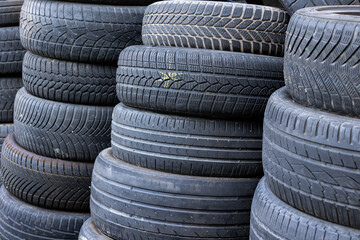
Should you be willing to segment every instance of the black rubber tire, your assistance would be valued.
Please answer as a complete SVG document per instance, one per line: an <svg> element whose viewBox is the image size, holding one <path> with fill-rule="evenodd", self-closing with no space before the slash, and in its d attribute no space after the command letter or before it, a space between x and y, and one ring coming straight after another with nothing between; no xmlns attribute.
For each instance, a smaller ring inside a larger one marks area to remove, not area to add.
<svg viewBox="0 0 360 240"><path fill-rule="evenodd" d="M252 54L196 49L165 47L133 46L123 50L119 57L117 76L117 94L121 102L129 106L163 112L222 118L261 118L265 110L267 100L274 91L284 85L283 74L283 59L278 57L256 55Z"/></svg>
<svg viewBox="0 0 360 240"><path fill-rule="evenodd" d="M251 215L250 240L292 240L296 239L311 240L332 240L339 239L358 240L360 236L360 231L358 230L331 223L311 216L291 207L276 197L270 190L264 177L260 182L257 188L252 202Z"/></svg>
<svg viewBox="0 0 360 240"><path fill-rule="evenodd" d="M37 155L24 149L16 143L14 134L10 134L5 140L3 146L1 162L1 172L3 183L7 190L12 194L22 200L37 206L57 210L83 212L89 212L90 187L91 183L91 175L93 167L93 163L81 163L49 158Z"/></svg>
<svg viewBox="0 0 360 240"><path fill-rule="evenodd" d="M13 196L2 186L0 189L0 239L5 240L59 240L68 239L77 240L80 229L83 223L89 218L89 214L65 212L43 209L29 204L19 200Z"/></svg>
<svg viewBox="0 0 360 240"><path fill-rule="evenodd" d="M112 66L82 63L67 61L57 60L43 57L27 52L24 57L23 68L23 80L25 89L30 93L41 98L62 102L79 104L102 105L115 105L118 101L116 94L116 67Z"/></svg>
<svg viewBox="0 0 360 240"><path fill-rule="evenodd" d="M19 20L21 7L24 1L20 0L3 0L1 1L0 2L0 27L14 26L19 24Z"/></svg>
<svg viewBox="0 0 360 240"><path fill-rule="evenodd" d="M297 101L302 104L347 114L360 116L360 75L359 49L360 43L360 16L355 14L360 14L360 6L343 7L338 6L334 7L319 7L300 10L292 17L288 30L284 68L286 83L290 95Z"/></svg>
<svg viewBox="0 0 360 240"><path fill-rule="evenodd" d="M284 88L273 94L269 101L264 121L263 165L265 175L272 191L281 199L292 206L307 213L326 220L355 228L360 228L360 216L359 212L360 206L360 173L359 169L360 157L360 120L321 111L316 109L308 108L293 102Z"/></svg>
<svg viewBox="0 0 360 240"><path fill-rule="evenodd" d="M114 154L117 158L140 167L173 173L200 176L227 177L246 177L262 176L261 152L262 146L262 121L243 121L217 120L161 114L136 109L119 104L115 107L113 116L111 141Z"/></svg>
<svg viewBox="0 0 360 240"><path fill-rule="evenodd" d="M78 105L55 102L30 95L23 87L17 94L15 101L14 118L14 129L16 140L19 145L32 152L44 156L66 160L89 162L93 162L100 151L110 146L110 137L111 119L113 107Z"/></svg>
<svg viewBox="0 0 360 240"><path fill-rule="evenodd" d="M9 123L13 122L14 106L14 104L15 96L17 92L22 86L22 81L21 76L10 76L6 77L0 77L0 123Z"/></svg>
<svg viewBox="0 0 360 240"><path fill-rule="evenodd" d="M20 42L19 27L16 26L12 27L0 27L0 75L8 74L21 73L22 66L22 62L25 51Z"/></svg>
<svg viewBox="0 0 360 240"><path fill-rule="evenodd" d="M110 240L112 239L108 237L99 231L93 223L91 218L89 218L83 225L79 234L79 236L78 240Z"/></svg>
<svg viewBox="0 0 360 240"><path fill-rule="evenodd" d="M293 14L298 10L304 8L312 7L317 6L341 5L358 5L360 4L359 0L280 0L280 1L284 7L288 12L291 16Z"/></svg>
<svg viewBox="0 0 360 240"><path fill-rule="evenodd" d="M143 28L142 33L144 45L169 46L197 48L251 53L267 55L283 56L286 27L288 22L288 17L285 11L277 8L255 5L236 3L201 1L164 1L152 4L146 10L143 23Z"/></svg>
<svg viewBox="0 0 360 240"><path fill-rule="evenodd" d="M89 3L106 5L106 4L110 5L129 6L146 6L153 3L159 1L163 1L161 0L76 0L77 3ZM65 1L72 2L75 0L62 0ZM53 0L49 0L51 1Z"/></svg>
<svg viewBox="0 0 360 240"><path fill-rule="evenodd" d="M14 128L13 129L13 124L0 124L0 152L1 154L2 146L2 145L7 135L8 135L13 132Z"/></svg>
<svg viewBox="0 0 360 240"><path fill-rule="evenodd" d="M111 148L101 152L96 161L94 167L91 191L91 212L92 220L99 229L110 237L117 239L137 240L144 239L152 240L159 239L175 240L184 239L248 239L250 212L249 212L253 194L259 179L251 178L210 178L171 174L138 167L124 162L112 156Z"/></svg>
<svg viewBox="0 0 360 240"><path fill-rule="evenodd" d="M102 64L116 64L120 52L127 46L141 44L141 26L145 8L136 6L130 7L108 5L94 4L86 4L69 2L34 0L26 0L22 8L20 23L20 31L21 41L24 47L35 54L51 58L74 61L99 63Z"/></svg>

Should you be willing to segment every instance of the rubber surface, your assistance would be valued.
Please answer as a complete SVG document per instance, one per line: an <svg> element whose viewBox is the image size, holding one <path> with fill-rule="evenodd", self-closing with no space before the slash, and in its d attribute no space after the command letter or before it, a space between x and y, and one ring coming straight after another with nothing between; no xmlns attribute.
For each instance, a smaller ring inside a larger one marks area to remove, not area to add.
<svg viewBox="0 0 360 240"><path fill-rule="evenodd" d="M110 240L112 239L108 237L99 231L93 223L91 218L89 218L83 225L79 234L79 236L78 240Z"/></svg>
<svg viewBox="0 0 360 240"><path fill-rule="evenodd" d="M259 179L243 178L210 178L171 174L138 167L124 162L112 156L111 148L105 150L98 156L94 167L91 191L91 212L92 220L99 229L111 237L130 240L141 239L166 239L170 240L179 239L248 239L250 208L252 196Z"/></svg>
<svg viewBox="0 0 360 240"><path fill-rule="evenodd" d="M262 138L262 121L238 121L216 120L162 114L140 110L119 104L115 107L113 115L111 145L116 157L126 162L138 166L156 170L187 175L229 177L262 176L261 158Z"/></svg>
<svg viewBox="0 0 360 240"><path fill-rule="evenodd" d="M21 73L23 55L26 53L20 42L19 27L15 26L13 27L0 27L0 75L8 74Z"/></svg>
<svg viewBox="0 0 360 240"><path fill-rule="evenodd" d="M24 149L16 143L14 134L10 134L5 140L2 153L1 164L1 173L3 177L3 184L9 192L20 199L37 206L57 210L84 212L89 212L89 206L91 175L93 167L93 163L81 163L43 157L30 152Z"/></svg>
<svg viewBox="0 0 360 240"><path fill-rule="evenodd" d="M61 102L80 104L101 105L115 105L118 101L115 91L116 83L116 67L112 66L82 63L57 60L43 57L27 52L24 57L23 70L23 78L24 86L28 92L38 97Z"/></svg>
<svg viewBox="0 0 360 240"><path fill-rule="evenodd" d="M38 55L58 59L85 62L89 62L105 64L116 64L120 52L127 46L141 44L141 25L145 7L130 7L95 4L86 4L70 2L34 0L29 0L24 3L21 14L20 23L20 28L21 42L25 48Z"/></svg>
<svg viewBox="0 0 360 240"><path fill-rule="evenodd" d="M252 54L196 49L165 47L133 46L122 51L119 58L117 74L117 94L122 103L131 106L155 111L222 118L262 118L268 98L274 91L284 85L283 74L283 59L278 57L253 55Z"/></svg>
<svg viewBox="0 0 360 240"><path fill-rule="evenodd" d="M313 217L295 209L286 204L275 196L270 190L264 178L260 182L256 190L252 205L251 219L250 240L276 240L292 240L296 239L307 240L328 240L339 239L358 240L360 236L360 230L350 228L335 224Z"/></svg>
<svg viewBox="0 0 360 240"><path fill-rule="evenodd" d="M69 104L45 100L31 95L22 88L18 93L16 97L15 103L14 124L16 141L24 148L34 153L44 156L66 160L89 162L93 162L100 151L110 146L110 135L111 119L113 107L79 105Z"/></svg>
<svg viewBox="0 0 360 240"><path fill-rule="evenodd" d="M101 4L105 5L106 4L112 5L127 6L146 6L154 2L156 2L156 0L76 0L77 3L88 3ZM71 0L63 0L66 1L71 2ZM159 0L161 1L163 0Z"/></svg>
<svg viewBox="0 0 360 240"><path fill-rule="evenodd" d="M285 71L286 84L290 94L294 99L300 103L328 110L339 112L343 114L360 115L360 85L359 87L360 78L359 74L360 68L359 55L360 57L360 16L355 14L360 14L360 6L343 7L338 6L334 7L320 7L301 10L294 14L289 25L287 39L284 71Z"/></svg>
<svg viewBox="0 0 360 240"><path fill-rule="evenodd" d="M329 221L355 228L360 228L360 216L359 212L360 204L360 173L359 169L360 159L360 119L341 116L310 108L294 103L283 87L271 97L265 114L264 125L263 164L265 175L272 191L281 199L292 206L304 212Z"/></svg>
<svg viewBox="0 0 360 240"><path fill-rule="evenodd" d="M14 109L14 104L15 96L17 92L22 86L22 81L21 76L8 76L6 77L0 77L0 123L9 123L13 122L13 116L14 112L13 107Z"/></svg>
<svg viewBox="0 0 360 240"><path fill-rule="evenodd" d="M33 206L19 200L6 191L5 187L3 185L0 189L0 238L3 240L45 240L78 239L78 234L82 225L89 216L88 214L74 213L49 210Z"/></svg>
<svg viewBox="0 0 360 240"><path fill-rule="evenodd" d="M0 1L0 27L13 26L18 25L19 23L19 19L21 8L23 1L21 0L4 0Z"/></svg>
<svg viewBox="0 0 360 240"><path fill-rule="evenodd" d="M2 145L7 135L11 133L12 131L13 133L13 124L0 124L0 152L1 154L2 146Z"/></svg>
<svg viewBox="0 0 360 240"><path fill-rule="evenodd" d="M285 35L288 19L286 12L281 9L263 6L237 3L214 2L208 1L164 1L152 4L146 10L143 23L143 28L142 33L144 45L169 46L197 48L241 52L279 56L283 56Z"/></svg>

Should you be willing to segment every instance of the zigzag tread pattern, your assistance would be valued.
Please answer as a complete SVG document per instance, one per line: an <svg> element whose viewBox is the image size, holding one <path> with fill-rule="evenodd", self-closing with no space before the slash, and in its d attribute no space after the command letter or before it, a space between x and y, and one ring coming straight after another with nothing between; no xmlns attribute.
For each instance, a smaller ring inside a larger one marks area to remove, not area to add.
<svg viewBox="0 0 360 240"><path fill-rule="evenodd" d="M0 123L6 123L13 122L13 112L15 96L17 92L22 86L22 81L21 76L19 77L0 77Z"/></svg>

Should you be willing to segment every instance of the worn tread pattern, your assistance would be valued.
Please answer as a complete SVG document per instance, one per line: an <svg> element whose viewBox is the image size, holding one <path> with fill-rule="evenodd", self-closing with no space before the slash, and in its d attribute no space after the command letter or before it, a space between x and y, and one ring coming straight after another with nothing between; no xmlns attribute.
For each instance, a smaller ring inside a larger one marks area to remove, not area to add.
<svg viewBox="0 0 360 240"><path fill-rule="evenodd" d="M94 4L84 4L71 2L28 0L23 4L20 20L20 30L21 42L25 48L38 55L58 59L85 62L116 64L120 52L127 46L141 44L141 25L145 7L130 7Z"/></svg>
<svg viewBox="0 0 360 240"><path fill-rule="evenodd" d="M145 239L153 240L158 239L166 239L170 240L181 239L248 239L250 208L253 194L259 179L255 178L211 178L172 174L138 167L124 162L112 156L112 152L110 148L101 152L95 163L91 191L91 214L93 222L99 229L110 237L118 239L136 240Z"/></svg>
<svg viewBox="0 0 360 240"><path fill-rule="evenodd" d="M77 240L81 225L89 218L89 214L65 212L58 211L41 208L31 205L20 200L13 196L2 186L0 189L0 238L3 240L25 240L23 239L32 240L57 240L68 239Z"/></svg>
<svg viewBox="0 0 360 240"><path fill-rule="evenodd" d="M316 109L308 108L293 102L284 88L271 96L265 115L264 124L263 163L264 172L270 187L274 194L287 203L296 208L307 213L326 220L355 228L360 228L360 217L359 213L360 205L360 155L359 151L360 145L360 120L321 111Z"/></svg>
<svg viewBox="0 0 360 240"><path fill-rule="evenodd" d="M27 52L24 57L23 66L23 80L25 89L32 94L41 98L62 102L79 104L102 105L115 105L118 101L115 90L116 86L116 67L114 66L92 64L58 60L43 57Z"/></svg>
<svg viewBox="0 0 360 240"><path fill-rule="evenodd" d="M30 151L38 154L44 156L66 160L89 162L93 162L100 151L110 146L110 137L111 119L113 107L107 106L100 106L78 105L55 102L39 98L31 95L23 88L18 91L15 101L14 118L15 137L19 145Z"/></svg>
<svg viewBox="0 0 360 240"><path fill-rule="evenodd" d="M1 1L0 2L0 27L14 26L19 24L19 20L21 8L23 1L21 0L3 0Z"/></svg>
<svg viewBox="0 0 360 240"><path fill-rule="evenodd" d="M284 85L283 74L283 58L268 56L259 56L251 54L214 51L210 50L166 47L133 46L123 50L119 57L117 76L117 94L122 103L131 106L155 111L222 118L255 118L263 116L268 98L277 89Z"/></svg>
<svg viewBox="0 0 360 240"><path fill-rule="evenodd" d="M1 163L1 173L4 185L9 192L20 199L34 205L56 210L83 212L89 212L89 207L91 176L93 167L93 163L86 163L66 161L44 157L30 152L24 149L16 143L14 134L10 134L5 140L2 152Z"/></svg>
<svg viewBox="0 0 360 240"><path fill-rule="evenodd" d="M296 209L288 205L279 199L271 192L265 179L263 178L260 182L257 188L253 199L251 213L250 240L291 240L295 239L304 240L331 240L335 239L360 240L360 232L359 230L346 227L328 222L314 217Z"/></svg>
<svg viewBox="0 0 360 240"><path fill-rule="evenodd" d="M21 73L22 65L22 61L25 51L20 41L19 31L19 27L15 26L11 27L0 27L0 75L8 74Z"/></svg>
<svg viewBox="0 0 360 240"><path fill-rule="evenodd" d="M92 221L92 220L90 217L83 225L79 234L79 236L78 240L113 240L104 234L100 232Z"/></svg>
<svg viewBox="0 0 360 240"><path fill-rule="evenodd" d="M164 1L152 4L146 10L143 23L143 28L142 33L144 45L169 46L197 48L250 53L279 56L283 56L285 35L288 19L286 12L280 9L264 6L236 3L217 2L205 1Z"/></svg>
<svg viewBox="0 0 360 240"><path fill-rule="evenodd" d="M257 176L262 176L261 154L262 142L262 121L241 121L219 120L171 115L144 111L118 104L115 108L113 116L111 140L114 155L124 161L141 167L173 173L202 176L234 177Z"/></svg>
<svg viewBox="0 0 360 240"><path fill-rule="evenodd" d="M13 122L14 106L14 102L17 91L22 87L22 80L21 76L9 76L7 77L0 77L0 123L9 123Z"/></svg>
<svg viewBox="0 0 360 240"><path fill-rule="evenodd" d="M289 93L295 100L302 104L313 106L319 108L352 115L360 116L360 76L359 78L360 64L359 60L360 54L360 16L346 16L345 12L360 11L360 6L342 7L344 8L337 7L321 7L299 10L292 18L289 26L286 44L285 62L284 66L285 78Z"/></svg>

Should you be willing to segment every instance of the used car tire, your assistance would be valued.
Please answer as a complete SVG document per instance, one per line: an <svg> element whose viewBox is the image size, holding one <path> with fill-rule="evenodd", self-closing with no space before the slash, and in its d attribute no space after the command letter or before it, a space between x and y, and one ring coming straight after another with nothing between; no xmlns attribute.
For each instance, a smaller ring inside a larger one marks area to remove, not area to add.
<svg viewBox="0 0 360 240"><path fill-rule="evenodd" d="M21 0L3 0L1 1L0 2L0 27L14 26L19 24L19 19L21 8L23 1Z"/></svg>
<svg viewBox="0 0 360 240"><path fill-rule="evenodd" d="M99 231L96 227L91 218L89 218L83 225L79 234L79 236L78 240L110 240L112 239L108 237Z"/></svg>
<svg viewBox="0 0 360 240"><path fill-rule="evenodd" d="M22 61L25 51L20 42L19 27L15 26L11 27L0 27L0 75L8 74L12 74L21 73L22 65Z"/></svg>
<svg viewBox="0 0 360 240"><path fill-rule="evenodd" d="M8 76L6 77L0 77L0 123L9 123L13 122L14 106L14 102L17 91L22 87L22 81L21 76Z"/></svg>

